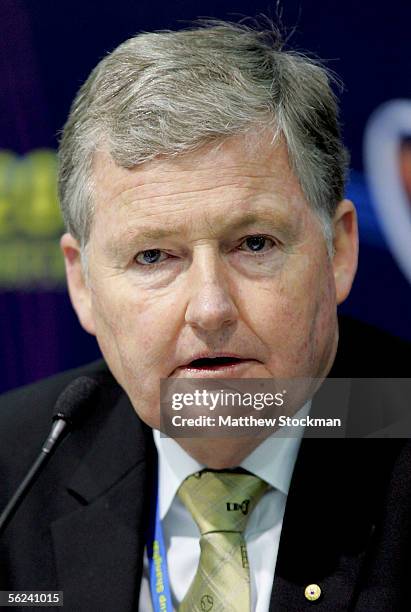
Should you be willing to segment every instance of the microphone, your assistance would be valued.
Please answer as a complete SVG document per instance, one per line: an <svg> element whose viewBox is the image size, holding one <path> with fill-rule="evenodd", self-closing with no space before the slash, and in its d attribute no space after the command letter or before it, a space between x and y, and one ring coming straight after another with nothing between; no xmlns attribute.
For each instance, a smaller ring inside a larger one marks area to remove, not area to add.
<svg viewBox="0 0 411 612"><path fill-rule="evenodd" d="M66 387L58 398L55 407L52 426L39 454L11 499L0 516L0 536L19 507L53 453L69 431L79 426L87 415L91 405L90 401L97 392L99 385L95 379L85 376L81 376L74 380Z"/></svg>

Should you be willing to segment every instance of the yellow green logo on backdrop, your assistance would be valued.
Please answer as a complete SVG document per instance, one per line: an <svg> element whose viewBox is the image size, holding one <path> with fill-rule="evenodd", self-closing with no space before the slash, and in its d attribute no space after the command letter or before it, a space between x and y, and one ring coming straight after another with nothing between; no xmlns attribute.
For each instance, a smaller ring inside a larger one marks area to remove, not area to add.
<svg viewBox="0 0 411 612"><path fill-rule="evenodd" d="M53 150L39 149L20 157L9 151L0 151L0 287L5 288L27 287L39 285L61 285L64 281L64 268L62 256L59 247L59 238L64 228L58 204L56 182L57 155Z"/></svg>

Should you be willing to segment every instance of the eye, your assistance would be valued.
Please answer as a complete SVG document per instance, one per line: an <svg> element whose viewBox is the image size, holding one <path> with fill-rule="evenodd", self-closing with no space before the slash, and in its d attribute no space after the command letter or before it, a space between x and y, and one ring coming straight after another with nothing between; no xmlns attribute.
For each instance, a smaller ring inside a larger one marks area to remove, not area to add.
<svg viewBox="0 0 411 612"><path fill-rule="evenodd" d="M138 253L134 258L136 262L140 265L151 265L160 263L167 258L167 254L163 252L159 249L151 249L149 250L145 250Z"/></svg>
<svg viewBox="0 0 411 612"><path fill-rule="evenodd" d="M239 250L249 250L255 253L266 252L272 249L275 245L274 240L263 235L253 235L247 237L240 245Z"/></svg>

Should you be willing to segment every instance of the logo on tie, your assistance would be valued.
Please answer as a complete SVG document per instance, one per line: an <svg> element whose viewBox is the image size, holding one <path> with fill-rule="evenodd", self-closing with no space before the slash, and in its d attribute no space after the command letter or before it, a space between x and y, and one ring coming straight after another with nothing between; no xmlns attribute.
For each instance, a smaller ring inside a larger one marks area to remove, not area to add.
<svg viewBox="0 0 411 612"><path fill-rule="evenodd" d="M240 504L235 502L228 502L226 503L227 509L227 511L236 511L240 510L244 514L242 515L247 515L250 501L249 499L245 500Z"/></svg>
<svg viewBox="0 0 411 612"><path fill-rule="evenodd" d="M203 595L200 601L200 606L202 611L205 612L209 612L213 607L213 598L209 595Z"/></svg>

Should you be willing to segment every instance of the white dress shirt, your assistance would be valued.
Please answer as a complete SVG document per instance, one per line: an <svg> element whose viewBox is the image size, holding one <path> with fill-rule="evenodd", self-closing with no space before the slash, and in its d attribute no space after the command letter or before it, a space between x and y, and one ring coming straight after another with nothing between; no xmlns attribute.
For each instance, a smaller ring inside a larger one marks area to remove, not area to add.
<svg viewBox="0 0 411 612"><path fill-rule="evenodd" d="M303 431L302 427L297 437L288 438L280 437L275 434L264 441L241 463L241 467L261 478L272 486L263 496L251 514L244 534L249 560L251 583L251 610L258 612L268 612L287 495ZM154 430L154 439L158 453L159 487L159 506L167 558L170 588L175 610L187 592L196 572L200 557L199 534L198 528L189 512L176 494L184 479L205 467L187 454L174 439L161 436L159 431ZM145 552L143 573L138 612L153 612L150 592L148 559ZM298 416L309 413L309 403L299 411ZM292 435L296 435L295 428Z"/></svg>

